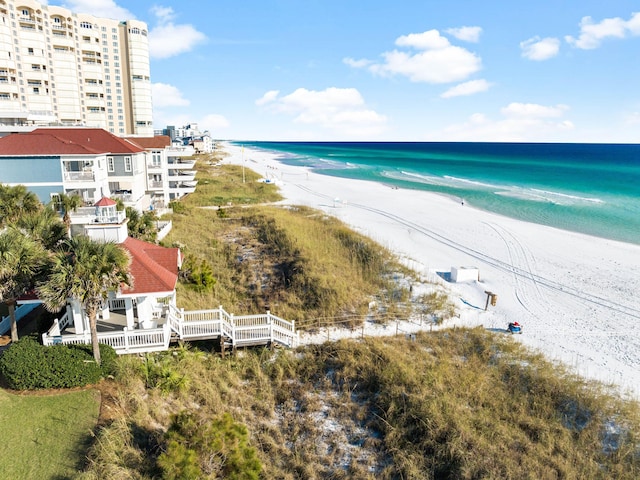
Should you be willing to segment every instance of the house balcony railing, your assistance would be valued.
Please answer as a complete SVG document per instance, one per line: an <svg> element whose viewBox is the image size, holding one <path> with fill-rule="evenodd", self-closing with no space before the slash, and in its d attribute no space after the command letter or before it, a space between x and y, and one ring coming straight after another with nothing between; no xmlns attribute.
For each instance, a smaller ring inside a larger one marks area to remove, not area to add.
<svg viewBox="0 0 640 480"><path fill-rule="evenodd" d="M191 172L173 171L169 170L168 177L169 181L184 182L193 182L195 179L196 171Z"/></svg>
<svg viewBox="0 0 640 480"><path fill-rule="evenodd" d="M111 215L95 215L95 219L94 219L93 223L104 224L119 224L123 222L126 217L126 211L117 211Z"/></svg>
<svg viewBox="0 0 640 480"><path fill-rule="evenodd" d="M69 181L95 181L95 173L92 171L78 171L72 172L67 170L64 174L64 180Z"/></svg>
<svg viewBox="0 0 640 480"><path fill-rule="evenodd" d="M177 193L184 194L191 193L195 192L197 182L185 182L181 183L174 183L170 184L169 189L169 193Z"/></svg>
<svg viewBox="0 0 640 480"><path fill-rule="evenodd" d="M195 165L196 161L194 160L189 161L185 160L183 161L179 161L174 159L170 159L168 162L168 167L171 169L177 169L186 170L193 169Z"/></svg>
<svg viewBox="0 0 640 480"><path fill-rule="evenodd" d="M165 149L167 157L182 157L191 156L195 154L195 150L192 146L188 146L180 147L173 146Z"/></svg>
<svg viewBox="0 0 640 480"><path fill-rule="evenodd" d="M126 217L126 211L117 211L111 215L96 215L96 207L81 207L76 210L76 212L71 213L70 217L73 224L119 224L123 222Z"/></svg>

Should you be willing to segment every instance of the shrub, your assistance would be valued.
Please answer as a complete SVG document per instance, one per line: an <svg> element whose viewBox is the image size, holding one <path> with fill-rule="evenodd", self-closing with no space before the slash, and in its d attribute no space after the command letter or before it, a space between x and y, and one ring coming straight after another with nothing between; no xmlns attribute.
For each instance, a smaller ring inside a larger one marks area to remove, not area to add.
<svg viewBox="0 0 640 480"><path fill-rule="evenodd" d="M169 206L172 210L174 214L183 214L187 213L187 207L182 203L177 201L173 201L169 203Z"/></svg>
<svg viewBox="0 0 640 480"><path fill-rule="evenodd" d="M33 337L25 337L12 345L0 359L0 373L4 378L11 389L21 390L55 388L68 388L97 383L103 375L111 374L115 367L115 351L107 345L100 345L103 361L102 368L94 362L90 345L56 345L48 347L40 345Z"/></svg>
<svg viewBox="0 0 640 480"><path fill-rule="evenodd" d="M46 374L49 370L46 357L43 348L31 337L24 337L10 346L0 358L0 373L6 381L9 387L18 390L22 390L36 388L47 388L39 385L46 382Z"/></svg>
<svg viewBox="0 0 640 480"><path fill-rule="evenodd" d="M193 286L196 291L203 292L208 292L212 290L216 282L211 265L205 260L200 260L189 254L185 259L182 266L180 274L181 278L187 283Z"/></svg>
<svg viewBox="0 0 640 480"><path fill-rule="evenodd" d="M165 451L158 457L158 464L163 470L163 477L168 479L189 478L216 478L258 480L262 468L256 450L249 445L247 428L242 424L235 422L230 414L226 413L210 422L202 418L197 418L195 414L183 411L173 417L172 423L166 435L167 444Z"/></svg>

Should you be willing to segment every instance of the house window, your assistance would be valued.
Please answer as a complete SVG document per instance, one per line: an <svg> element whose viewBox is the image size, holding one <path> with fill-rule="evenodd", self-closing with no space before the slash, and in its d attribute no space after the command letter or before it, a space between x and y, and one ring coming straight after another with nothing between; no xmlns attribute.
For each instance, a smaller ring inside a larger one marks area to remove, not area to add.
<svg viewBox="0 0 640 480"><path fill-rule="evenodd" d="M115 171L114 158L112 157L107 157L108 168L108 172L113 172Z"/></svg>
<svg viewBox="0 0 640 480"><path fill-rule="evenodd" d="M132 166L131 157L126 157L124 158L125 166L125 172L131 172L132 170Z"/></svg>

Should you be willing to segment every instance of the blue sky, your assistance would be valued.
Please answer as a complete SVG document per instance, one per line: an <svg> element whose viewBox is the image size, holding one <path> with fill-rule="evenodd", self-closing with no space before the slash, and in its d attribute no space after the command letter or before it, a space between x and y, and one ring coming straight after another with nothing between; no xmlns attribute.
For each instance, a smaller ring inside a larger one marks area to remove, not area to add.
<svg viewBox="0 0 640 480"><path fill-rule="evenodd" d="M116 19L136 18L149 24L155 128L196 122L209 130L214 138L241 140L318 140L604 142L640 142L640 2L623 0L392 0L164 0L154 1L72 0L48 2L78 11Z"/></svg>

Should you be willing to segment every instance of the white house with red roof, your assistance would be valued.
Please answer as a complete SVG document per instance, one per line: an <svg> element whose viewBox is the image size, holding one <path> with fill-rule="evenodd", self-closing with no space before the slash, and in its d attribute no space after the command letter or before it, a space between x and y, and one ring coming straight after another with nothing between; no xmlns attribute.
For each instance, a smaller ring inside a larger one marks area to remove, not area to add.
<svg viewBox="0 0 640 480"><path fill-rule="evenodd" d="M293 347L298 341L294 322L290 322L269 313L255 315L235 316L226 312L222 307L209 310L186 312L176 306L176 287L183 256L178 248L168 248L128 237L126 228L127 218L116 210L116 202L105 197L96 202L93 219L83 224L85 234L98 241L110 241L120 244L131 256L130 272L133 278L132 287L122 286L118 291L109 293L98 322L98 338L100 342L109 344L119 353L140 353L167 349L172 338L187 340L220 339L221 345L240 346L279 344ZM89 321L78 302L70 299L66 311L42 337L43 344L48 345L59 343L90 343Z"/></svg>
<svg viewBox="0 0 640 480"><path fill-rule="evenodd" d="M195 190L195 160L187 158L195 154L193 147L174 147L167 136L122 138L98 128L40 128L27 133L16 133L0 138L0 183L12 185L24 184L47 204L57 193L79 194L89 206L105 196L122 200L126 206L130 206L142 211L147 209L152 205L158 208L166 207L170 201L177 199Z"/></svg>
<svg viewBox="0 0 640 480"><path fill-rule="evenodd" d="M158 327L158 320L166 316L169 306L175 307L178 272L182 262L181 251L177 248L167 248L132 238L127 235L127 218L116 209L116 202L109 198L105 197L96 202L93 219L84 224L84 234L97 241L108 241L120 244L129 254L131 258L130 272L134 280L132 287L124 287L116 292L110 292L100 316L102 321L107 324L117 315L121 316L120 323L125 332L139 329L152 329ZM75 335L86 336L89 330L88 318L84 315L78 302L71 300L61 323L56 322L47 336L59 336L67 326ZM160 327L159 335L168 342L168 327Z"/></svg>

